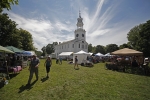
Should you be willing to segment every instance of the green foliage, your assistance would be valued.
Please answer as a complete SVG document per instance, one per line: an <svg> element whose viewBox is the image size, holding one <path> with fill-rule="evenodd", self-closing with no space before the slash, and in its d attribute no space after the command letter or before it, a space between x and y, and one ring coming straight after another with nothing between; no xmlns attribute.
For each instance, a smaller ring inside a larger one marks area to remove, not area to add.
<svg viewBox="0 0 150 100"><path fill-rule="evenodd" d="M144 23L142 28L139 33L140 39L138 41L138 47L139 47L141 48L137 48L144 53L144 56L149 57L150 57L150 20L149 20L145 23Z"/></svg>
<svg viewBox="0 0 150 100"><path fill-rule="evenodd" d="M42 56L42 52L40 51L35 51L35 52L38 57Z"/></svg>
<svg viewBox="0 0 150 100"><path fill-rule="evenodd" d="M49 54L53 53L54 51L54 45L52 44L48 44L46 47L46 53Z"/></svg>
<svg viewBox="0 0 150 100"><path fill-rule="evenodd" d="M125 43L121 45L120 44L119 49L127 48L130 48L131 50L131 46Z"/></svg>
<svg viewBox="0 0 150 100"><path fill-rule="evenodd" d="M138 40L141 38L139 34L143 26L143 24L139 24L141 25L136 26L131 29L127 35L127 38L129 42L129 45L134 49L138 50L139 49Z"/></svg>
<svg viewBox="0 0 150 100"><path fill-rule="evenodd" d="M105 54L105 48L104 50L105 47L101 45L97 45L95 51L95 53L99 53L97 52L104 54Z"/></svg>
<svg viewBox="0 0 150 100"><path fill-rule="evenodd" d="M16 26L17 26L16 22L15 22L10 19L9 18L7 14L1 13L0 14L0 45L5 46L12 46L16 47L20 49L27 50L35 50L34 46L33 45L33 41L32 36L28 31L21 29L17 29Z"/></svg>
<svg viewBox="0 0 150 100"><path fill-rule="evenodd" d="M13 39L13 37L17 37L16 34L16 28L17 24L13 21L10 19L9 18L7 14L0 13L0 45L5 46L11 45L9 44L14 41L12 41Z"/></svg>
<svg viewBox="0 0 150 100"><path fill-rule="evenodd" d="M148 21L147 22L134 27L134 29L133 27L127 35L128 41L129 41L129 45L136 50L141 51L145 54L143 55L147 57L150 56L150 51L149 53L150 49L150 20Z"/></svg>
<svg viewBox="0 0 150 100"><path fill-rule="evenodd" d="M21 42L23 47L22 48L22 49L27 51L34 50L35 50L35 47L33 45L33 39L31 34L27 31L20 28L19 31L21 38L22 36Z"/></svg>
<svg viewBox="0 0 150 100"><path fill-rule="evenodd" d="M16 5L14 4L18 5L18 0L0 0L0 10L4 9L2 8L7 8L5 9L10 10L11 9L11 5Z"/></svg>
<svg viewBox="0 0 150 100"><path fill-rule="evenodd" d="M92 52L92 44L88 44L88 52Z"/></svg>
<svg viewBox="0 0 150 100"><path fill-rule="evenodd" d="M106 46L105 50L106 48L106 53L109 53L115 51L119 49L118 45L114 44L110 44L106 45Z"/></svg>
<svg viewBox="0 0 150 100"><path fill-rule="evenodd" d="M44 47L46 46L42 47L41 51L42 49L42 56L45 56L46 54L46 47Z"/></svg>

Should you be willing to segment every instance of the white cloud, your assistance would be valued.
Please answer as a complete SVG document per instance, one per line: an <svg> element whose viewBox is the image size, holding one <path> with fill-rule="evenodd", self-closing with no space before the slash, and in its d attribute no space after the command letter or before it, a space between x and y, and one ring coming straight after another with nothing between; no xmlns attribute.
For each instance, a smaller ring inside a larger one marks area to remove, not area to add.
<svg viewBox="0 0 150 100"><path fill-rule="evenodd" d="M98 2L91 6L85 4L84 0L70 0L70 5L60 5L66 1L61 1L61 3L57 1L56 6L54 5L57 9L51 7L45 4L44 5L46 6L44 10L46 9L50 12L48 13L43 13L35 18L28 18L12 12L8 12L10 16L10 18L16 22L17 23L19 28L21 27L22 28L28 31L32 34L34 42L35 47L37 47L40 51L43 46L45 46L50 43L55 42L61 42L69 40L74 39L74 31L76 28L76 23L79 12L79 8L81 11L81 16L83 19L84 24L84 28L87 33L86 36L88 37L86 38L87 42L93 44L94 46L99 45L105 45L113 43L119 45L127 42L127 34L130 29L134 26L137 25L138 21L124 20L122 20L119 22L113 20L118 16L119 9L118 8L121 1L111 1L111 3L106 0L96 0L92 2ZM31 14L35 14L39 13L37 9L34 10L28 13ZM64 10L65 6L69 7L68 11ZM90 0L86 1L90 3L92 1ZM42 1L38 1L42 3L44 2ZM107 5L109 7L104 7Z"/></svg>

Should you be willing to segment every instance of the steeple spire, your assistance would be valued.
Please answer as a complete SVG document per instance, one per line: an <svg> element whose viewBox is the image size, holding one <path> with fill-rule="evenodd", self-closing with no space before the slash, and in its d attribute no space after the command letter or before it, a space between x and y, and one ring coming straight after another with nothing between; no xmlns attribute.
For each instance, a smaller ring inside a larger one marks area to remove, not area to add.
<svg viewBox="0 0 150 100"><path fill-rule="evenodd" d="M81 13L79 9L79 18L81 18Z"/></svg>
<svg viewBox="0 0 150 100"><path fill-rule="evenodd" d="M77 28L83 28L83 21L82 23L83 18L82 20L80 9L79 11L79 18L77 20Z"/></svg>

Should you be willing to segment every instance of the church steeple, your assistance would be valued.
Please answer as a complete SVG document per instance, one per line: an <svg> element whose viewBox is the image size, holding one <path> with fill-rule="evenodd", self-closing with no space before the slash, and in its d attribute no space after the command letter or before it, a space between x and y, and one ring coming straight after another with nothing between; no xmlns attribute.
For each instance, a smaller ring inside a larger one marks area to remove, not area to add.
<svg viewBox="0 0 150 100"><path fill-rule="evenodd" d="M83 20L81 16L80 9L79 12L79 18L77 20L77 30L79 28L83 28L83 24L82 20Z"/></svg>
<svg viewBox="0 0 150 100"><path fill-rule="evenodd" d="M79 9L79 18L81 18L81 14Z"/></svg>
<svg viewBox="0 0 150 100"><path fill-rule="evenodd" d="M76 26L77 24L77 28L74 33L75 33L75 40L78 41L82 41L82 42L86 41L86 32L83 28L83 24L84 25L82 21L83 19L81 16L81 14L79 10L79 18L77 18L77 22Z"/></svg>

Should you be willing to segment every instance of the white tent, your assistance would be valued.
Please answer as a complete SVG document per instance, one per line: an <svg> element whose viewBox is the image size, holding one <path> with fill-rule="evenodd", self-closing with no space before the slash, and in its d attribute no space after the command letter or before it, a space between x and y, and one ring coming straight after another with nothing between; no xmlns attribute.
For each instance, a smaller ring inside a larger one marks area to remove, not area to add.
<svg viewBox="0 0 150 100"><path fill-rule="evenodd" d="M107 53L107 54L104 55L109 57L110 56L113 56L109 54L111 53Z"/></svg>
<svg viewBox="0 0 150 100"><path fill-rule="evenodd" d="M104 55L100 53L96 53L98 54L95 54L95 56L104 56Z"/></svg>
<svg viewBox="0 0 150 100"><path fill-rule="evenodd" d="M94 54L90 52L89 52L90 55Z"/></svg>
<svg viewBox="0 0 150 100"><path fill-rule="evenodd" d="M88 58L86 57L91 55L90 54L82 50L78 52L73 54L73 64L75 61L75 56L77 56L78 60L78 64L80 64Z"/></svg>
<svg viewBox="0 0 150 100"><path fill-rule="evenodd" d="M69 56L74 53L72 52L63 52L58 55L60 56Z"/></svg>
<svg viewBox="0 0 150 100"><path fill-rule="evenodd" d="M63 52L58 55L58 56L62 58L62 59L69 58L69 59L72 58L73 52Z"/></svg>

